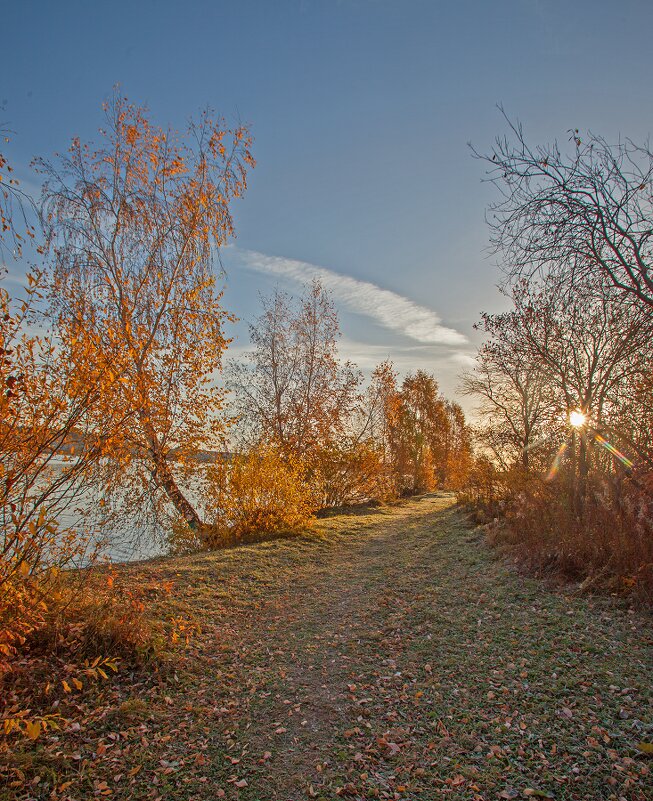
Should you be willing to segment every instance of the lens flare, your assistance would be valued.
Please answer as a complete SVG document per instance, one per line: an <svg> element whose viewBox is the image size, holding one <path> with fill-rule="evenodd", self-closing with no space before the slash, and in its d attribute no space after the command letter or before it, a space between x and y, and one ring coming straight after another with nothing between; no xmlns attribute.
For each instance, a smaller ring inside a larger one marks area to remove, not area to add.
<svg viewBox="0 0 653 801"><path fill-rule="evenodd" d="M545 482L549 482L553 480L559 471L562 460L566 451L568 447L569 442L564 442L559 448L548 473L545 478Z"/></svg>
<svg viewBox="0 0 653 801"><path fill-rule="evenodd" d="M591 435L595 442L607 451L629 471L634 467L634 463L603 436L594 430ZM560 447L544 480L548 483L555 478L559 471L565 454L570 444L570 440L566 440ZM574 412L570 413L570 423L571 421L571 416ZM584 423L586 419L583 414Z"/></svg>
<svg viewBox="0 0 653 801"><path fill-rule="evenodd" d="M614 457L624 465L629 471L634 465L634 463L601 435L595 432L594 438L597 443L603 447Z"/></svg>

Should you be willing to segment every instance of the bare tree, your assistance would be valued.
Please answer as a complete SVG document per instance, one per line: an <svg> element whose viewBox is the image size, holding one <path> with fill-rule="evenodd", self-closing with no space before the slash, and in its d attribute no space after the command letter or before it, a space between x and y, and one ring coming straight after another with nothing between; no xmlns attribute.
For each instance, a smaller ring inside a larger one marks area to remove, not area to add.
<svg viewBox="0 0 653 801"><path fill-rule="evenodd" d="M489 165L488 176L500 192L501 198L490 206L488 217L493 248L502 256L504 266L510 276L530 277L536 272L563 271L573 284L589 275L603 274L613 285L653 310L653 153L648 143L638 145L628 139L611 144L603 138L592 134L582 137L577 130L571 131L569 146L563 149L556 143L532 147L527 141L521 124L511 122L504 113L510 129L508 136L498 138L489 154L473 153Z"/></svg>
<svg viewBox="0 0 653 801"><path fill-rule="evenodd" d="M241 429L249 440L274 440L286 450L302 456L327 446L334 438L344 434L356 402L361 377L353 365L339 361L337 350L339 323L333 302L318 281L307 287L298 304L279 290L263 301L263 313L250 328L253 350L249 353L245 364L234 363L230 366L228 386L234 395L234 407L241 420Z"/></svg>
<svg viewBox="0 0 653 801"><path fill-rule="evenodd" d="M557 419L564 418L571 410L578 408L589 417L590 427L580 429L578 440L578 482L575 489L577 510L582 510L587 477L590 469L589 435L591 431L609 430L611 438L624 437L621 422L632 414L631 389L650 369L650 343L653 339L653 318L646 308L635 307L619 292L606 285L607 278L601 276L590 279L570 294L563 283L551 274L539 286L520 281L512 294L520 320L524 352L541 362L558 397Z"/></svg>
<svg viewBox="0 0 653 801"><path fill-rule="evenodd" d="M544 444L542 455L550 457L552 449L569 434L568 414L578 408L587 416L588 424L572 431L569 455L572 460L571 485L576 511L582 512L591 462L590 439L600 432L609 432L610 440L632 442L632 428L640 430L645 421L641 411L651 364L650 343L653 338L653 319L644 306L634 306L623 291L616 291L605 276L592 277L570 294L560 275L549 273L541 282L518 280L512 291L513 311L499 315L484 315L481 326L492 337L480 349L477 372L464 378L464 392L480 396L486 417L485 429L497 454L507 444L521 448L523 469L531 470L530 449L541 440ZM642 388L642 397L632 390Z"/></svg>
<svg viewBox="0 0 653 801"><path fill-rule="evenodd" d="M513 311L496 315L483 314L481 322L476 326L489 337L479 350L475 369L463 376L461 386L462 393L480 400L478 411L483 421L478 432L479 438L491 451L494 457L506 468L518 461L526 472L531 468L531 450L542 438L545 424L550 420L550 394L541 362L529 359L521 338L521 327L518 313Z"/></svg>

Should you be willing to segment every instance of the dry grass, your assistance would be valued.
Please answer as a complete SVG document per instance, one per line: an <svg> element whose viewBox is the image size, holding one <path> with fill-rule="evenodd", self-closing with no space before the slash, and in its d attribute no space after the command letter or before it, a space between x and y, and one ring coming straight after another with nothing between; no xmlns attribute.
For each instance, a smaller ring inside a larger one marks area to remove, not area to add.
<svg viewBox="0 0 653 801"><path fill-rule="evenodd" d="M478 505L481 514L497 516L496 523L490 527L491 541L508 549L512 555L533 572L579 583L586 589L627 595L643 605L653 605L653 495L643 481L639 479L616 483L596 478L589 482L582 511L574 510L574 500L563 482L547 484L536 478L522 478L505 487L502 499Z"/></svg>

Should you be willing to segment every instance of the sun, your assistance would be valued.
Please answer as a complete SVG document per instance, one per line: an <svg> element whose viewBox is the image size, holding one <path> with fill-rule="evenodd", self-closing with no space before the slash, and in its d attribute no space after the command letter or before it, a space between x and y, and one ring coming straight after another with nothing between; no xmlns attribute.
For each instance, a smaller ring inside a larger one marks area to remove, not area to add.
<svg viewBox="0 0 653 801"><path fill-rule="evenodd" d="M586 415L582 411L578 410L572 410L569 414L569 421L570 425L576 428L580 428L586 423L587 419Z"/></svg>

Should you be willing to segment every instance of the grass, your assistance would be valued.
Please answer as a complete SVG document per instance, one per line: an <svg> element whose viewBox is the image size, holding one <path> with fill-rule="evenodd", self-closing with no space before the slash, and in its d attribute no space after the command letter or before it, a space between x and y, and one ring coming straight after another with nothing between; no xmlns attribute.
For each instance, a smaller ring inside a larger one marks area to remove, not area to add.
<svg viewBox="0 0 653 801"><path fill-rule="evenodd" d="M650 678L653 639L650 618L608 598L582 596L520 575L488 549L479 530L471 529L449 495L432 495L391 508L381 508L323 519L302 536L197 556L122 566L115 581L139 589L168 631L169 654L148 669L123 669L116 677L61 698L60 708L79 722L32 742L13 739L13 752L4 754L2 799L207 799L222 798L255 801L310 799L486 799L509 798L604 799L639 801L653 797L653 763L637 746L653 740L653 697Z"/></svg>

